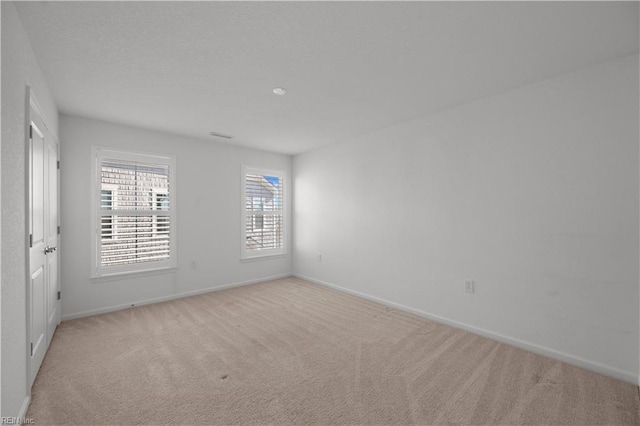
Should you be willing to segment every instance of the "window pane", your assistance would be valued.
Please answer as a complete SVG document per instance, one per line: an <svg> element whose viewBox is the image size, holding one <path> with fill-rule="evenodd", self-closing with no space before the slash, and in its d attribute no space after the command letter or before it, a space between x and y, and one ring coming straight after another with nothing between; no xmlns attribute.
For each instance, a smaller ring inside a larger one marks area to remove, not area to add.
<svg viewBox="0 0 640 426"><path fill-rule="evenodd" d="M106 159L101 161L101 209L137 210L152 210L157 208L158 201L163 209L168 211L170 206L169 169L168 165L143 164L118 160L110 160ZM159 194L164 197L159 202L156 198Z"/></svg>
<svg viewBox="0 0 640 426"><path fill-rule="evenodd" d="M102 216L102 233L100 242L101 258L101 266L108 266L155 261L169 259L170 253L170 239L169 235L170 225L170 216L163 216L155 218L152 216L114 216ZM105 228L105 220L109 220L109 226Z"/></svg>
<svg viewBox="0 0 640 426"><path fill-rule="evenodd" d="M283 248L283 215L248 215L246 223L246 249L251 250L257 250ZM260 227L256 226L260 223Z"/></svg>
<svg viewBox="0 0 640 426"><path fill-rule="evenodd" d="M247 211L277 211L282 210L282 185L281 178L272 176L265 175L247 174L245 179L246 191L245 207Z"/></svg>

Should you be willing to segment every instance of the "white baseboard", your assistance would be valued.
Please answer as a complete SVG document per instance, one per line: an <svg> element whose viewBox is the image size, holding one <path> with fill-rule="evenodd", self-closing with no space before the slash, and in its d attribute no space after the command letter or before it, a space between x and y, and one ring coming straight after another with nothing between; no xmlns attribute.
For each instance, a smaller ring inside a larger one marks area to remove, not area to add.
<svg viewBox="0 0 640 426"><path fill-rule="evenodd" d="M640 385L640 377L634 373L622 370L596 362L591 361L572 355L546 347L490 331L433 314L353 290L300 274L294 273L293 276L307 281L353 295L428 319L436 322L454 327L516 347L561 361L566 363L593 371L608 376L638 385Z"/></svg>
<svg viewBox="0 0 640 426"><path fill-rule="evenodd" d="M25 419L27 414L31 399L30 395L27 395L23 401L23 403L18 414L18 419Z"/></svg>
<svg viewBox="0 0 640 426"><path fill-rule="evenodd" d="M219 291L236 287L274 280L283 278L292 277L290 273L277 275L228 284L185 292L149 299L134 301L129 303L91 310L68 314L62 316L62 321L66 321L79 318L107 313L129 308L133 306L140 306L167 301L212 292Z"/></svg>

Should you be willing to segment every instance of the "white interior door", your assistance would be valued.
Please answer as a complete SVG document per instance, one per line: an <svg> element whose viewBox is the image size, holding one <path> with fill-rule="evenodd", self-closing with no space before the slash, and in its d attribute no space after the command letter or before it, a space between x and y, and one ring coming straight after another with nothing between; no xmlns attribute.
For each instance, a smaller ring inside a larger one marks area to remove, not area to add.
<svg viewBox="0 0 640 426"><path fill-rule="evenodd" d="M29 307L30 373L30 383L34 380L45 353L47 328L46 315L46 307L47 261L45 251L47 244L47 238L45 234L45 229L47 225L45 215L45 150L44 125L34 116L32 111L32 119L30 127L29 156L29 185L30 191L29 198L30 256L29 260L30 266L29 295L28 299Z"/></svg>
<svg viewBox="0 0 640 426"><path fill-rule="evenodd" d="M49 346L56 328L60 321L60 313L58 269L58 239L59 235L58 206L58 146L56 142L52 137L45 138L46 164L46 175L45 184L47 188L45 199L46 206L45 210L47 223L47 240L48 252L46 256L46 263L47 281L46 285L47 291L46 297L47 303L47 347Z"/></svg>
<svg viewBox="0 0 640 426"><path fill-rule="evenodd" d="M58 179L58 153L57 143L46 126L32 99L30 111L29 144L29 196L29 272L27 294L28 305L29 373L29 385L33 383L60 318L60 304L58 298Z"/></svg>

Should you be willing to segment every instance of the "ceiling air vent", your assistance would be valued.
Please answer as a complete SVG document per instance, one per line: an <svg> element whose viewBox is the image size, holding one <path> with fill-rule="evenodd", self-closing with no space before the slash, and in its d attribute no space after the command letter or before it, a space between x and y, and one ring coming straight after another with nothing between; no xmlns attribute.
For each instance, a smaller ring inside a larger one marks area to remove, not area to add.
<svg viewBox="0 0 640 426"><path fill-rule="evenodd" d="M233 136L228 135L216 132L211 131L209 134L212 136L217 137L228 139L231 139Z"/></svg>

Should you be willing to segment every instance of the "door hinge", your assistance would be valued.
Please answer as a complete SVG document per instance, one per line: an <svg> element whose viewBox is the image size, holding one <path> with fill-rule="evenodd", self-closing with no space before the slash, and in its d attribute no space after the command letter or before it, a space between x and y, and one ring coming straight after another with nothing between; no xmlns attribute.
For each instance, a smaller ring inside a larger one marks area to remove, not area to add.
<svg viewBox="0 0 640 426"><path fill-rule="evenodd" d="M57 233L59 236L60 232L60 226L57 226Z"/></svg>
<svg viewBox="0 0 640 426"><path fill-rule="evenodd" d="M30 356L33 356L33 342L31 342L30 345Z"/></svg>
<svg viewBox="0 0 640 426"><path fill-rule="evenodd" d="M29 246L30 248L33 247L33 234L30 234L29 237Z"/></svg>
<svg viewBox="0 0 640 426"><path fill-rule="evenodd" d="M60 162L58 159L57 164L57 168L59 171L60 167Z"/></svg>
<svg viewBox="0 0 640 426"><path fill-rule="evenodd" d="M60 300L61 298L61 291L58 291L57 294L57 300Z"/></svg>
<svg viewBox="0 0 640 426"><path fill-rule="evenodd" d="M29 128L29 138L32 139L33 139L33 125L30 125Z"/></svg>

